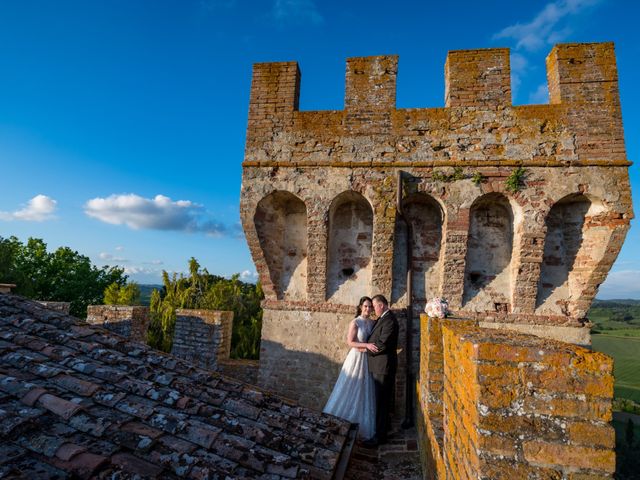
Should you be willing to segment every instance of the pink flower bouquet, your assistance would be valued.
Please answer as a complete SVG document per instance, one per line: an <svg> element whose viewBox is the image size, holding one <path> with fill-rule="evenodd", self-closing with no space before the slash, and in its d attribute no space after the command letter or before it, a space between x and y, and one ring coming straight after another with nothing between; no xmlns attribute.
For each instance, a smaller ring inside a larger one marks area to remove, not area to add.
<svg viewBox="0 0 640 480"><path fill-rule="evenodd" d="M446 318L449 313L450 313L447 300L443 298L434 298L427 302L425 307L425 311L428 316L434 318Z"/></svg>

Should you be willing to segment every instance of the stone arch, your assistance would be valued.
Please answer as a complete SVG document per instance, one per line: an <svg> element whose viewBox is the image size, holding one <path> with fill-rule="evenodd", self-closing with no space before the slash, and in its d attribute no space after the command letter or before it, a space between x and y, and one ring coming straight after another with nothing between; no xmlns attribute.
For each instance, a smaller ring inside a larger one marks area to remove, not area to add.
<svg viewBox="0 0 640 480"><path fill-rule="evenodd" d="M329 210L329 216L326 289L327 293L327 300L334 303L352 304L358 300L361 296L370 294L372 273L372 262L373 210L369 202L359 193L352 191L340 193L333 201Z"/></svg>
<svg viewBox="0 0 640 480"><path fill-rule="evenodd" d="M601 200L578 193L574 193L566 196L557 201L549 211L545 220L546 232L544 246L544 252L536 299L536 314L576 315L576 304L586 287L592 272L605 254L611 232L609 227L598 224L597 218L607 211Z"/></svg>
<svg viewBox="0 0 640 480"><path fill-rule="evenodd" d="M403 211L406 221L410 222L413 235L412 242L412 285L414 310L423 311L427 299L439 295L439 283L441 264L441 248L443 235L444 213L443 209L439 202L431 196L425 193L415 193L403 199ZM407 229L405 223L398 218L396 225L394 253L394 269L392 297L394 303L406 299L407 279Z"/></svg>
<svg viewBox="0 0 640 480"><path fill-rule="evenodd" d="M488 311L509 312L511 308L512 284L512 259L514 239L514 214L510 202L502 193L490 193L477 198L470 208L464 281L463 308L472 311Z"/></svg>
<svg viewBox="0 0 640 480"><path fill-rule="evenodd" d="M307 296L307 258L308 246L307 223L307 210L304 202L290 192L282 191L275 191L261 199L257 206L254 217L254 221L259 241L268 269L271 281L278 300L305 300Z"/></svg>

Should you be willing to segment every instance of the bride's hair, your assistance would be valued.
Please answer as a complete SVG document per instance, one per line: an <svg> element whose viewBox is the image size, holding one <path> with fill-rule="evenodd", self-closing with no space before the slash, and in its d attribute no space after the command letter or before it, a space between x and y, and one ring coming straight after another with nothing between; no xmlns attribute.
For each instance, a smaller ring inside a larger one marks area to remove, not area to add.
<svg viewBox="0 0 640 480"><path fill-rule="evenodd" d="M358 317L361 315L362 311L362 305L367 301L371 302L372 301L370 297L366 296L363 296L359 301L359 302L356 308L356 317Z"/></svg>

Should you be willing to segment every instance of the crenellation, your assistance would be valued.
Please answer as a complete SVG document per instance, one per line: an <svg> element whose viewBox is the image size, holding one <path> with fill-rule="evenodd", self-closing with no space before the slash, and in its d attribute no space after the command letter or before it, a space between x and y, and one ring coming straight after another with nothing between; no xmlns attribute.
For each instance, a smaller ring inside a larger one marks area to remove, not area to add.
<svg viewBox="0 0 640 480"><path fill-rule="evenodd" d="M555 46L547 60L550 104L512 106L508 49L492 49L450 52L447 58L445 108L395 108L397 60L396 55L347 59L344 111L297 111L300 73L295 62L255 65L241 195L241 217L248 244L265 292L260 381L266 386L273 385L320 408L331 390L332 373L346 353L343 330L359 296L384 293L398 310L412 307L410 365L415 373L419 364L417 315L430 297L445 296L455 313L495 329L509 329L588 346L590 338L587 310L621 249L633 212L619 101L613 44L571 44ZM291 361L294 366L286 378L276 379L275 367ZM306 378L305 355L324 369ZM313 337L295 332L296 325L313 330ZM407 269L411 267L412 295L407 294ZM397 208L399 201L412 229L408 229ZM520 167L525 170L516 185L512 177ZM322 360L309 353L320 349ZM407 384L403 374L396 387Z"/></svg>
<svg viewBox="0 0 640 480"><path fill-rule="evenodd" d="M445 62L445 106L449 108L456 107L475 107L481 109L499 109L511 105L511 87L509 50L505 48L497 48L493 49L450 51Z"/></svg>

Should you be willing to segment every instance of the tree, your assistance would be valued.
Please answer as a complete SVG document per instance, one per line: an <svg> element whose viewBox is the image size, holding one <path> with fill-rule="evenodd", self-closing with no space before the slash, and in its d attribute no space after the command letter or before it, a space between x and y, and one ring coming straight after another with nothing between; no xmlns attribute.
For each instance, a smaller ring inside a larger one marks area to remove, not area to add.
<svg viewBox="0 0 640 480"><path fill-rule="evenodd" d="M131 282L123 286L119 285L117 282L113 282L104 290L104 304L109 305L140 305L141 297L141 293L139 285L135 282Z"/></svg>
<svg viewBox="0 0 640 480"><path fill-rule="evenodd" d="M189 277L173 274L171 279L167 272L163 270L163 291L153 290L150 303L151 317L148 339L150 345L165 351L170 351L175 325L175 311L179 308L196 309L229 310L234 312L231 356L235 358L258 358L262 319L262 310L259 304L264 297L260 284L256 285L241 282L237 274L228 279L208 273L206 269L200 270L200 266L195 258L189 260Z"/></svg>
<svg viewBox="0 0 640 480"><path fill-rule="evenodd" d="M114 282L121 286L126 284L127 277L122 268L105 266L99 268L93 265L89 258L67 247L61 247L53 252L48 252L46 243L41 239L29 238L26 244L21 243L16 237L4 238L0 237L0 282L17 284L15 293L38 300L59 301L71 302L71 314L82 318L86 317L87 305L101 303L105 288Z"/></svg>

